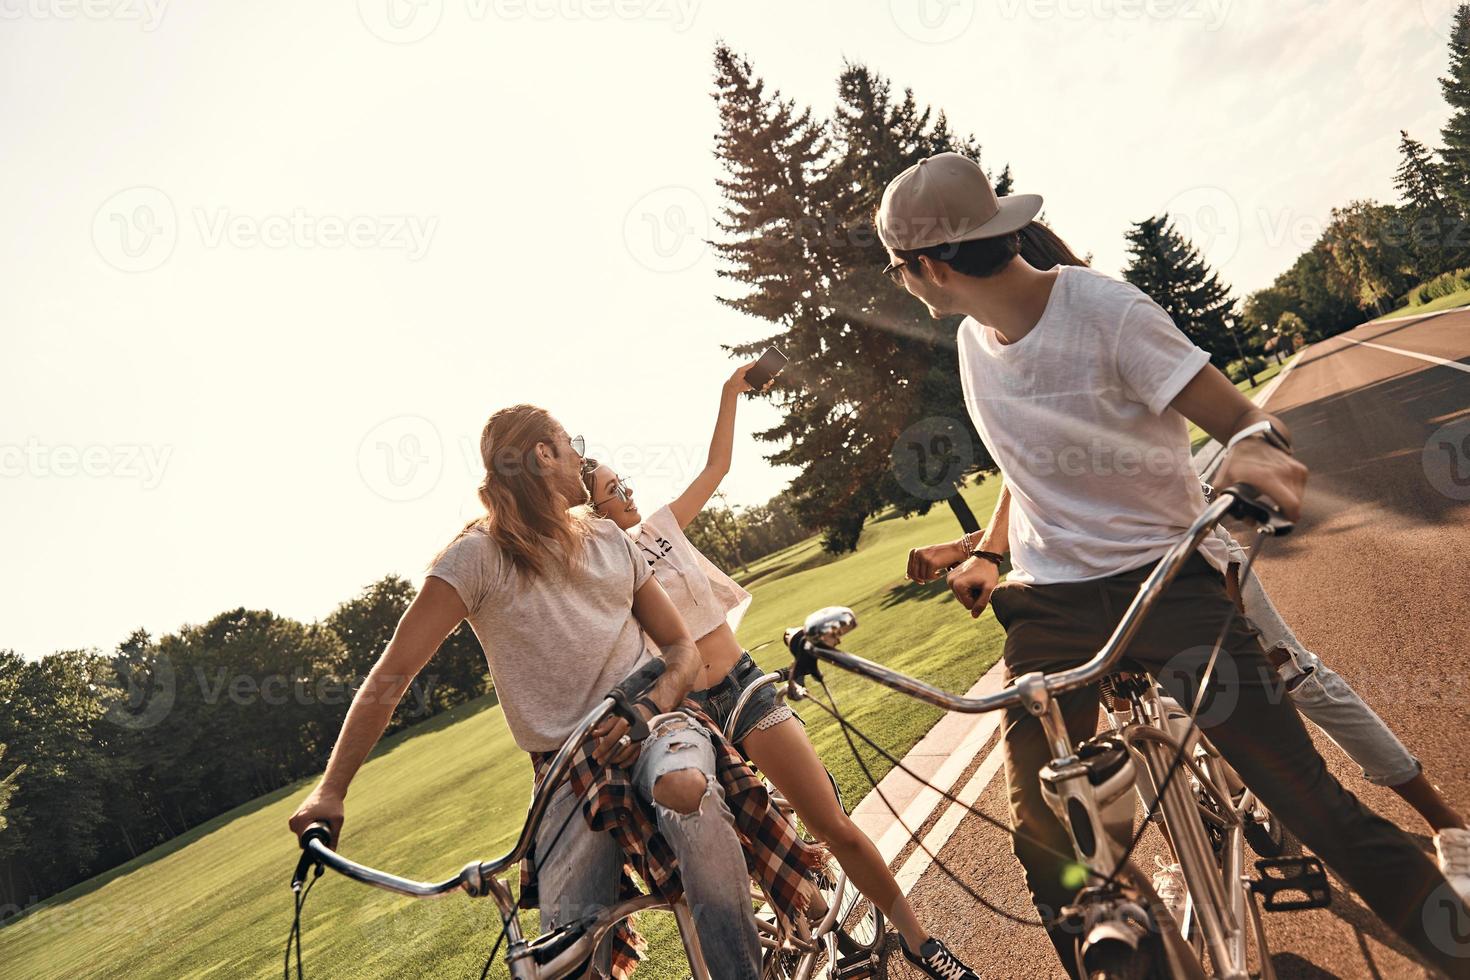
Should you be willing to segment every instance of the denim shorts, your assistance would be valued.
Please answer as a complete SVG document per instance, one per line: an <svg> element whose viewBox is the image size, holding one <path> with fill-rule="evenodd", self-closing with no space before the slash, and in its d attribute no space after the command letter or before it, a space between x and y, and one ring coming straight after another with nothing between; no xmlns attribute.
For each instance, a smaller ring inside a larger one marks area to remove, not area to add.
<svg viewBox="0 0 1470 980"><path fill-rule="evenodd" d="M765 673L745 651L723 680L705 690L692 692L688 695L716 722L722 733L731 731L730 718L743 691ZM799 718L788 705L776 698L777 686L773 684L764 687L750 698L734 727L731 740L737 747L754 730L769 728L791 717Z"/></svg>

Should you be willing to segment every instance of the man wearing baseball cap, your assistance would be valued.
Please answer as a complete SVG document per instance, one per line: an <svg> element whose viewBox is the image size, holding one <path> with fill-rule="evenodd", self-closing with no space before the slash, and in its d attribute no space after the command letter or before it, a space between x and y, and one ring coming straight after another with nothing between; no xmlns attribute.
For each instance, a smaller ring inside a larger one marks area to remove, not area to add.
<svg viewBox="0 0 1470 980"><path fill-rule="evenodd" d="M1229 447L1217 484L1251 483L1293 520L1299 517L1307 469L1293 458L1286 426L1248 401L1149 297L1131 285L1080 265L1038 271L1018 255L1017 232L1035 218L1043 202L1035 194L998 198L979 164L953 152L924 159L897 176L885 190L875 221L891 261L886 270L937 317L964 314L956 339L966 408L1005 481L996 514L980 538L920 548L910 555L909 575L923 582L959 560L947 581L974 617L989 603L1007 634L1004 654L1009 676L1076 666L1102 647L1151 568L1204 510L1205 502L1191 459L1186 418ZM1230 621L1198 723L1261 800L1426 959L1452 975L1466 975L1470 951L1443 876L1408 836L1364 807L1327 771L1295 711L1273 692L1272 672L1253 626L1233 613L1223 575L1228 559L1223 543L1211 536L1165 592L1126 650L1126 662L1154 674L1181 704L1193 704L1210 652ZM1015 852L1064 968L1076 971L1076 933L1057 915L1077 891L1062 882L1071 840L1043 800L1037 772L1052 756L1037 719L1015 708L1006 715L1005 745ZM1059 698L1072 738L1086 738L1097 730L1098 694L1089 688ZM1007 582L998 585L999 563L1008 551L1013 567Z"/></svg>

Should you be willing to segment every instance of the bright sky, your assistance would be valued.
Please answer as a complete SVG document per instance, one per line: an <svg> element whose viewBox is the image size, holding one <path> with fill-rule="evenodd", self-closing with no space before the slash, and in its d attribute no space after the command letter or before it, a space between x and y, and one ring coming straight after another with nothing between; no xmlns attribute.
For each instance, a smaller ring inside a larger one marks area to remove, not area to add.
<svg viewBox="0 0 1470 980"><path fill-rule="evenodd" d="M389 571L417 578L430 555L476 510L477 434L490 410L525 399L543 404L634 479L646 508L676 493L702 462L720 386L734 366L718 348L768 331L714 303L721 284L699 239L716 207L711 51L717 38L748 54L769 83L826 114L844 58L868 63L980 136L990 169L1012 164L1019 189L1045 194L1053 226L1108 272L1122 267L1127 223L1171 209L1239 293L1265 284L1314 239L1331 207L1365 195L1389 200L1400 127L1432 143L1446 114L1434 77L1444 68L1451 0L827 0L355 0L213 4L139 0L0 0L0 204L7 219L0 300L1 645L32 655L88 645L109 651L136 626L160 634L242 604L312 621ZM776 421L770 407L743 405L728 495L738 504L764 501L791 477L767 465L750 433Z"/></svg>

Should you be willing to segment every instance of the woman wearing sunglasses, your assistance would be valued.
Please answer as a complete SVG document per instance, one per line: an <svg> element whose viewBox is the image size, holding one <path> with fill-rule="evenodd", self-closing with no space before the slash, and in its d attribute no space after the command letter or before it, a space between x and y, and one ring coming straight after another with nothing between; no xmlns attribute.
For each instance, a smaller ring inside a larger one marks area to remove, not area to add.
<svg viewBox="0 0 1470 980"><path fill-rule="evenodd" d="M753 389L744 379L753 362L738 368L724 384L715 429L705 467L675 500L645 517L636 504L632 486L609 466L588 459L583 474L595 513L614 522L634 539L686 622L704 661L704 675L690 694L722 729L733 733L732 741L771 781L793 806L809 830L826 843L853 883L892 921L900 934L904 956L931 977L951 980L979 979L921 925L875 845L844 812L798 716L767 686L750 699L732 729L729 718L743 690L764 673L737 640L734 631L753 598L708 559L686 537L683 531L705 506L730 469L735 415L740 393Z"/></svg>

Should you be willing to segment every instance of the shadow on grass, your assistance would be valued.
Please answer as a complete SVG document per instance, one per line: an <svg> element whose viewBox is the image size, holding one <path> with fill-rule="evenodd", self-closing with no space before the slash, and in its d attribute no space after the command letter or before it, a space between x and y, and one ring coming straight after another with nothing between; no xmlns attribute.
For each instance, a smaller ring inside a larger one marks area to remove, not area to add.
<svg viewBox="0 0 1470 980"><path fill-rule="evenodd" d="M923 585L907 580L889 589L881 602L881 608L887 609L910 602L927 602L937 599L942 599L952 594L945 579L942 577L934 581Z"/></svg>
<svg viewBox="0 0 1470 980"><path fill-rule="evenodd" d="M747 578L739 580L741 585L748 590L760 585L775 581L803 571L824 566L847 556L829 552L817 545L812 553L796 561L760 571Z"/></svg>
<svg viewBox="0 0 1470 980"><path fill-rule="evenodd" d="M237 819L251 815L286 798L305 794L309 785L314 784L319 774L313 774L258 797L206 820L123 864L114 867L34 904L0 922L1 929L37 912L82 898L118 878L127 875L173 854ZM431 734L496 706L499 699L492 693L457 706L385 738L374 751L368 761L390 753L417 736Z"/></svg>

